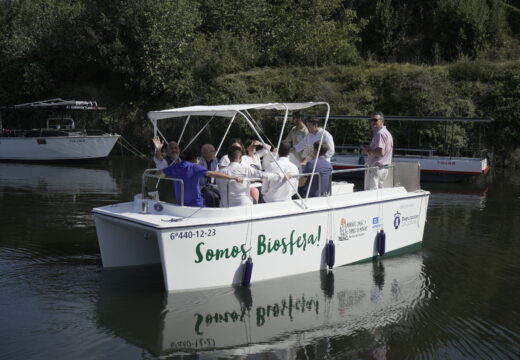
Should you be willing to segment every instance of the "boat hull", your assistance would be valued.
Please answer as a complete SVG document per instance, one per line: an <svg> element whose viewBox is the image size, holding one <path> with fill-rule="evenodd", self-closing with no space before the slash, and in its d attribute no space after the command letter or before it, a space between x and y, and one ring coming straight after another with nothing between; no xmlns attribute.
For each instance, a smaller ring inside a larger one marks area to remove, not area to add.
<svg viewBox="0 0 520 360"><path fill-rule="evenodd" d="M182 215L175 217L158 214L155 209L166 205L149 199L148 208L153 210L150 214L136 215L141 203L138 199L133 202L94 209L94 215L103 264L105 268L142 265L157 263L162 265L165 287L170 292L232 285L242 283L246 259L250 256L254 263L251 281L254 282L319 270L326 268L326 243L332 239L335 245L335 265L340 266L365 261L377 256L377 233L384 229L386 236L386 252L393 252L422 241L429 193L425 191L407 193L403 187L338 195L328 198L309 199L307 209L301 208L296 201L256 205L248 207L224 209L201 209L177 207L198 215L188 219ZM230 211L230 216L218 216Z"/></svg>
<svg viewBox="0 0 520 360"><path fill-rule="evenodd" d="M98 136L69 136L47 137L0 137L0 161L5 162L61 162L84 161L93 161L102 159L107 157L113 148L119 138L119 135L102 135Z"/></svg>
<svg viewBox="0 0 520 360"><path fill-rule="evenodd" d="M457 157L442 157L438 156L424 157L419 157L393 156L393 162L420 163L421 180L426 181L454 182L463 180L469 177L486 174L490 169L486 159ZM362 156L354 154L336 154L332 160L333 168L336 170L357 168L364 165L367 161L366 156ZM362 172L348 174L351 176L362 176Z"/></svg>

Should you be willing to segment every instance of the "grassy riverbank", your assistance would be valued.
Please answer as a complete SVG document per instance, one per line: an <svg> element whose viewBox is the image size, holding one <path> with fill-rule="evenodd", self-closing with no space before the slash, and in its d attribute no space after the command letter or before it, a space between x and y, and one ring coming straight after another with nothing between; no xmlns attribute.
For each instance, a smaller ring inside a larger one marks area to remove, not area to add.
<svg viewBox="0 0 520 360"><path fill-rule="evenodd" d="M449 65L425 66L406 64L382 64L369 62L362 65L350 66L267 68L220 76L191 90L193 95L184 103L173 103L167 99L142 99L129 103L118 89L106 90L108 94L101 94L101 101L110 107L104 121L114 130L122 133L129 140L145 149L148 138L143 138L141 134L152 134L145 116L147 110L198 104L247 103L282 101L290 102L311 101L326 101L331 103L331 114L368 114L376 108L389 115L483 117L491 117L496 120L482 129L476 129L470 125L459 125L450 130L448 139L443 125L431 123L427 126L409 125L407 129L395 130L413 139L400 139L402 145L410 145L405 142L420 140L422 146L441 149L447 140L461 148L474 148L478 137L499 166L520 167L520 161L514 154L519 152L520 121L517 115L520 111L520 61L498 63L464 60ZM332 130L342 141L355 144L366 141L366 123L332 124ZM219 132L211 127L209 134ZM212 137L206 134L206 141Z"/></svg>

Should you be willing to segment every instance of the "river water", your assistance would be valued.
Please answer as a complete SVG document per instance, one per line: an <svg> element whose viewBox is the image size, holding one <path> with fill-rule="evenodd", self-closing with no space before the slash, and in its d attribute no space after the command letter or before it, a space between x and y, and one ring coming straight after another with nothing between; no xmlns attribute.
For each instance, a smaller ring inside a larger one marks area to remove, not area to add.
<svg viewBox="0 0 520 360"><path fill-rule="evenodd" d="M133 159L111 158L101 165L63 166L0 164L0 359L139 359L174 358L349 359L519 359L520 352L520 172L493 172L477 181L460 184L422 184L432 192L422 247L406 254L368 263L336 268L331 273L319 272L253 284L250 289L228 288L171 295L164 292L160 269L155 267L109 271L102 269L91 209L97 206L129 200L139 191L141 173L148 163Z"/></svg>

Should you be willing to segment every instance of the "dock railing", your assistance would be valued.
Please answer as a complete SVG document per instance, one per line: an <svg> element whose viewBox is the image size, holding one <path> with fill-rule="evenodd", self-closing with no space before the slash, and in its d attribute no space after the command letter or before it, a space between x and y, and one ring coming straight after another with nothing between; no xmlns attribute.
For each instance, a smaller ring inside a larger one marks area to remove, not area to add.
<svg viewBox="0 0 520 360"><path fill-rule="evenodd" d="M420 157L432 157L436 150L427 148L401 147L397 147L393 149L394 155L404 155ZM365 145L353 145L345 144L335 146L335 150L337 155L346 154L351 154L360 155L364 154Z"/></svg>

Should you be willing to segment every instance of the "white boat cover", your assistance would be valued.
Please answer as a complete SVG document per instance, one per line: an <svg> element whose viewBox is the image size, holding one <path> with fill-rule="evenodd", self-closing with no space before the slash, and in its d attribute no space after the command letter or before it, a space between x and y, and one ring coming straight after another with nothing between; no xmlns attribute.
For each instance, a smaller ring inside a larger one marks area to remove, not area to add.
<svg viewBox="0 0 520 360"><path fill-rule="evenodd" d="M271 110L286 111L286 110L293 111L303 109L319 105L329 105L325 102L308 102L304 103L275 103L253 104L216 105L212 106L201 105L186 107L169 109L157 111L151 111L147 113L150 120L156 120L189 116L206 116L233 117L239 112L249 110L261 109L266 110L273 109Z"/></svg>

